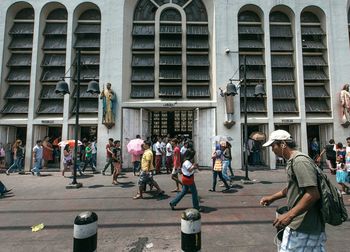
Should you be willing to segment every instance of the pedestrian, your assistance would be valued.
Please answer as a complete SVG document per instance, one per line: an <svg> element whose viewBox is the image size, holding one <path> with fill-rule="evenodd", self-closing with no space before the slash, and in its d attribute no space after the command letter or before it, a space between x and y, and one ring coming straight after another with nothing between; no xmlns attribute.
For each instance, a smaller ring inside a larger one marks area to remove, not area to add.
<svg viewBox="0 0 350 252"><path fill-rule="evenodd" d="M222 190L222 192L226 192L230 190L230 186L227 184L226 180L223 176L222 174L223 162L223 153L221 149L222 148L221 145L218 145L212 155L213 163L213 175L212 188L208 190L211 192L215 192L216 191L217 177L218 175L221 180L222 180L223 184L226 188L227 189Z"/></svg>
<svg viewBox="0 0 350 252"><path fill-rule="evenodd" d="M168 141L166 145L166 163L165 161L166 170L167 174L171 173L172 169L173 161L173 148L171 143L171 139L169 138L166 140Z"/></svg>
<svg viewBox="0 0 350 252"><path fill-rule="evenodd" d="M326 239L325 232L325 225L322 219L318 204L320 197L320 193L318 189L317 176L317 171L313 166L313 160L296 150L296 146L295 142L287 131L281 130L276 130L271 133L268 141L262 146L266 147L271 146L273 152L278 156L280 156L287 160L287 164L288 186L273 195L263 197L260 201L260 205L267 206L279 199L287 197L288 211L280 215L274 220L273 225L279 229L284 229L283 237L280 246L280 252L302 251L325 251L325 243Z"/></svg>
<svg viewBox="0 0 350 252"><path fill-rule="evenodd" d="M231 185L231 179L229 175L228 174L230 159L230 151L227 145L227 143L226 141L222 141L220 144L222 148L223 159L222 164L223 169L222 170L222 175L224 179L229 185L230 187Z"/></svg>
<svg viewBox="0 0 350 252"><path fill-rule="evenodd" d="M313 138L311 143L310 146L311 154L310 152L310 157L314 160L316 160L317 159L319 154L320 154L320 149L319 144L316 137L314 138Z"/></svg>
<svg viewBox="0 0 350 252"><path fill-rule="evenodd" d="M52 144L50 142L50 138L49 136L45 136L42 142L43 152L43 170L47 170L48 166L48 162L53 160L53 149L54 151Z"/></svg>
<svg viewBox="0 0 350 252"><path fill-rule="evenodd" d="M228 153L228 157L229 161L228 166L229 169L231 174L230 179L232 180L234 177L234 173L232 167L232 146L227 140L226 145L226 146Z"/></svg>
<svg viewBox="0 0 350 252"><path fill-rule="evenodd" d="M350 137L347 137L346 140L347 143L346 148L345 164L348 174L350 171Z"/></svg>
<svg viewBox="0 0 350 252"><path fill-rule="evenodd" d="M172 172L171 179L175 181L176 185L176 189L172 190L172 192L180 192L180 184L182 187L182 182L179 180L178 175L180 173L181 169L181 162L180 149L178 143L178 139L174 138L171 142L173 149L173 167Z"/></svg>
<svg viewBox="0 0 350 252"><path fill-rule="evenodd" d="M324 153L326 153L326 163L328 168L333 175L336 174L336 152L335 150L336 148L334 139L330 139L328 144L324 147L316 161L319 164Z"/></svg>
<svg viewBox="0 0 350 252"><path fill-rule="evenodd" d="M162 137L161 140L161 145L162 157L161 166L162 168L166 168L166 147L168 142L167 142L168 140L164 137Z"/></svg>
<svg viewBox="0 0 350 252"><path fill-rule="evenodd" d="M93 137L93 141L92 141L91 146L92 152L91 150L92 157L91 155L92 161L92 163L96 170L97 164L97 138L95 137Z"/></svg>
<svg viewBox="0 0 350 252"><path fill-rule="evenodd" d="M181 165L185 160L185 154L188 148L188 146L189 142L184 140L183 145L180 150L181 161Z"/></svg>
<svg viewBox="0 0 350 252"><path fill-rule="evenodd" d="M134 176L138 176L140 171L140 156L141 156L140 154L136 155L135 154L131 154L131 161L133 165L133 172ZM136 139L141 139L141 136L140 135L136 135Z"/></svg>
<svg viewBox="0 0 350 252"><path fill-rule="evenodd" d="M157 182L153 179L153 175L152 171L154 170L153 161L153 154L151 148L150 150L151 145L151 141L144 141L143 147L144 151L141 161L141 171L138 182L138 190L137 194L132 198L135 199L142 199L143 197L143 191L146 185L149 184L157 188L157 194L160 195L164 194L164 191L161 190Z"/></svg>
<svg viewBox="0 0 350 252"><path fill-rule="evenodd" d="M114 143L113 154L112 156L113 160L114 170L112 178L112 184L117 185L118 183L117 179L121 172L122 158L121 150L120 145L120 140L115 140Z"/></svg>
<svg viewBox="0 0 350 252"><path fill-rule="evenodd" d="M106 145L106 162L107 162L105 166L101 172L102 175L105 175L105 172L109 165L111 168L111 174L113 174L114 170L113 166L113 162L112 155L113 155L112 148L114 147L113 144L113 138L109 138L109 142Z"/></svg>
<svg viewBox="0 0 350 252"><path fill-rule="evenodd" d="M157 141L154 146L155 156L155 162L156 174L160 174L161 172L160 173L161 168L163 152L162 150L161 137L157 137Z"/></svg>
<svg viewBox="0 0 350 252"><path fill-rule="evenodd" d="M13 162L13 158L12 147L11 143L8 142L5 146L4 148L5 152L5 166L6 168L10 167Z"/></svg>
<svg viewBox="0 0 350 252"><path fill-rule="evenodd" d="M32 175L39 176L40 176L40 171L42 167L43 149L42 144L42 140L38 140L37 139L36 144L33 148L33 151L32 155L33 159L33 167L31 170Z"/></svg>
<svg viewBox="0 0 350 252"><path fill-rule="evenodd" d="M194 173L198 168L198 164L190 162L194 159L195 154L195 150L188 150L186 154L184 163L182 165L182 182L183 186L181 192L177 194L175 198L169 202L169 204L172 210L174 210L176 205L177 205L189 190L191 190L190 191L192 195L192 202L193 208L194 208L200 211L202 210L199 205L198 195L196 185L194 179Z"/></svg>
<svg viewBox="0 0 350 252"><path fill-rule="evenodd" d="M96 173L96 168L93 163L92 154L92 144L91 142L87 142L87 144L85 148L85 157L84 166L82 170L82 172L85 172L85 170L88 164L91 168L93 173Z"/></svg>
<svg viewBox="0 0 350 252"><path fill-rule="evenodd" d="M345 162L346 150L341 142L340 141L337 145L336 158L336 181L341 187L341 192L342 194L346 194L349 193L349 188L345 183L347 182L348 174L347 170L345 166Z"/></svg>
<svg viewBox="0 0 350 252"><path fill-rule="evenodd" d="M63 153L64 157L63 158L63 165L62 176L64 176L64 174L67 170L68 171L74 172L72 171L73 159L71 149L69 144L66 144L64 148Z"/></svg>
<svg viewBox="0 0 350 252"><path fill-rule="evenodd" d="M14 170L18 170L19 174L24 174L23 170L22 163L24 156L24 149L22 146L22 141L18 139L13 145L12 149L14 154L13 155L14 159L13 163L6 171L6 175L10 175L11 171Z"/></svg>

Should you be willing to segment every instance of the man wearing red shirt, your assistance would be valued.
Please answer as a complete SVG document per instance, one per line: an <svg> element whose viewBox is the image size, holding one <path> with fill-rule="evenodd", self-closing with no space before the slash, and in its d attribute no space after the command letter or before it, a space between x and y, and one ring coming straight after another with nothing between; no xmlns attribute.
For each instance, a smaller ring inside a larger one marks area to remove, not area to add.
<svg viewBox="0 0 350 252"><path fill-rule="evenodd" d="M180 147L179 149L178 143L178 139L174 138L175 139L172 139L171 143L173 147L173 168L171 178L175 181L176 185L176 189L172 190L172 192L180 192L180 188L179 185L183 186L182 185L182 184L178 177L178 173L180 172L181 164Z"/></svg>
<svg viewBox="0 0 350 252"><path fill-rule="evenodd" d="M114 142L113 144L114 139L113 138L109 138L109 141L107 145L106 146L106 162L107 162L104 168L101 173L103 174L101 175L105 175L105 172L109 165L111 168L111 173L112 175L114 171L113 162L113 157L112 159L113 154Z"/></svg>

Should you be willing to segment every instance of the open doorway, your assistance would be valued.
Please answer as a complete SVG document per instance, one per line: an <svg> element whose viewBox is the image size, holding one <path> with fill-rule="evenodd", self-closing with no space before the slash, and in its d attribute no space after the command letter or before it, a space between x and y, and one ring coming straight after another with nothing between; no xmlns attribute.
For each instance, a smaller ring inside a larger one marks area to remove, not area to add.
<svg viewBox="0 0 350 252"><path fill-rule="evenodd" d="M319 156L320 152L320 126L318 125L307 125L307 135L308 151L308 155L313 159L315 159L318 154Z"/></svg>

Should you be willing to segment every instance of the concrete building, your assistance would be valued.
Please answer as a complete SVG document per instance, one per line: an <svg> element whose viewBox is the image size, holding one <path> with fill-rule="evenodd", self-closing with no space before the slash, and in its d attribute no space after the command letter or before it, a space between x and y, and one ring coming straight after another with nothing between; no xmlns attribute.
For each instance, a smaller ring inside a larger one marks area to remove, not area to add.
<svg viewBox="0 0 350 252"><path fill-rule="evenodd" d="M14 142L17 137L24 140L27 151L25 161L27 170L31 165L31 150L36 140L48 136L65 139L74 138L75 113L76 61L77 51L81 49L80 138L98 136L98 166L102 166L105 161L105 145L110 137L122 140L125 160L124 166L130 166L130 161L126 151L127 141L139 134L144 138L153 134L162 135L185 135L193 139L200 165L209 166L213 144L211 138L214 134L233 137L233 168L242 167L244 111L242 89L238 90L238 95L224 98L220 94L220 88L224 90L230 78L235 85L244 77L244 65L246 70L248 135L256 131L267 134L277 128L286 129L292 133L302 151L307 152L311 138L317 138L322 147L330 138L344 142L350 131L342 123L342 107L340 101L340 91L350 78L349 13L349 0L330 1L318 0L293 1L289 0L270 1L250 0L65 0L56 1L44 0L27 1L3 0L0 4L0 60L1 64L0 101L0 143ZM89 80L99 80L101 90L109 81L117 97L114 126L109 129L102 122L102 103L98 96L85 93ZM71 94L63 97L54 93L56 84L63 76L70 85ZM276 168L276 158L270 151L261 150L261 162L272 169ZM255 84L262 84L267 94L262 97L254 97Z"/></svg>

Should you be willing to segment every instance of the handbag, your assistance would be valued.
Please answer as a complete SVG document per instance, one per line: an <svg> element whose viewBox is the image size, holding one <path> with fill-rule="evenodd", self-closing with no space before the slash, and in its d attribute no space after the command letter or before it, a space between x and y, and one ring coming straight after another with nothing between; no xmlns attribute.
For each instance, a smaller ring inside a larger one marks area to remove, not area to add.
<svg viewBox="0 0 350 252"><path fill-rule="evenodd" d="M194 175L189 176L183 175L182 176L182 181L183 185L192 185L194 182Z"/></svg>

